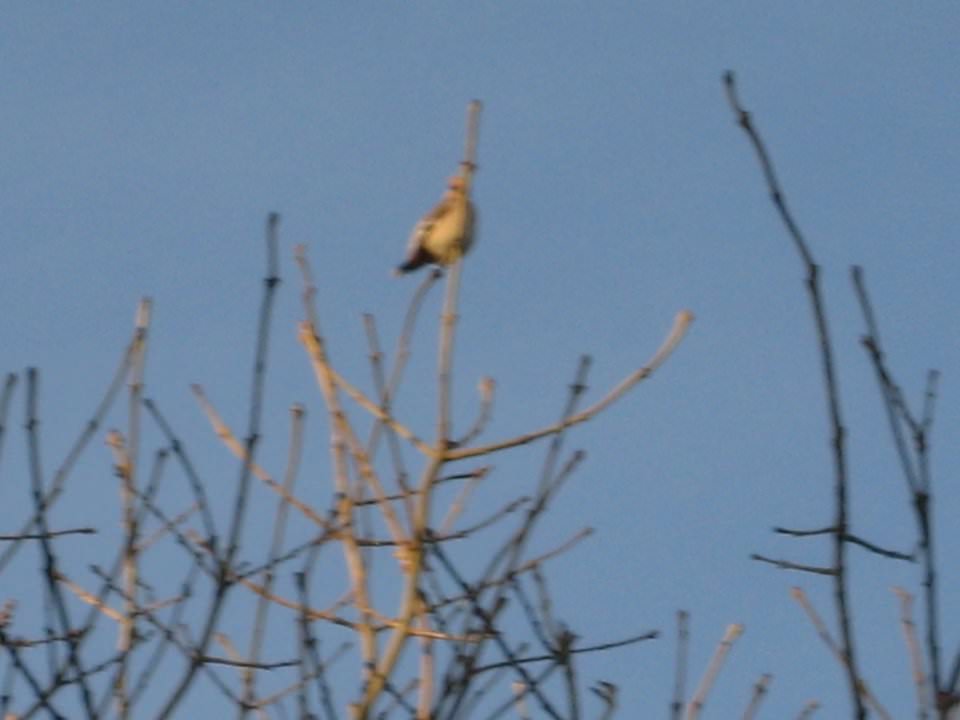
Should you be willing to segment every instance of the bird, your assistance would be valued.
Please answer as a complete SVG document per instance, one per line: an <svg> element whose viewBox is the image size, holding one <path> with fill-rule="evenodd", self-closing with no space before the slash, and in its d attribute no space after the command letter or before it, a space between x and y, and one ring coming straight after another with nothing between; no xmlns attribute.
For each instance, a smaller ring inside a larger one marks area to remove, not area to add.
<svg viewBox="0 0 960 720"><path fill-rule="evenodd" d="M440 202L417 223L412 232L408 242L406 258L394 271L395 275L407 274L427 264L451 265L465 255L473 244L476 215L474 207L469 198L469 171L450 177L447 189Z"/></svg>

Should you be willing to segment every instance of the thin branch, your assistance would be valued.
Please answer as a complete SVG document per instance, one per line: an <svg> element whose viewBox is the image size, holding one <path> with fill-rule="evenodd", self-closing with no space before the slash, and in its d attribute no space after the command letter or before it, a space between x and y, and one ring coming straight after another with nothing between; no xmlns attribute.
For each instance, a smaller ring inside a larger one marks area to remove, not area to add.
<svg viewBox="0 0 960 720"><path fill-rule="evenodd" d="M767 695L769 686L772 681L773 676L765 673L758 680L754 686L750 701L743 715L743 720L754 720L759 707Z"/></svg>
<svg viewBox="0 0 960 720"><path fill-rule="evenodd" d="M733 644L742 634L744 630L744 626L740 624L731 624L727 628L721 641L714 653L702 678L691 700L687 706L685 716L686 720L694 720L699 717L705 703L706 698L714 683Z"/></svg>
<svg viewBox="0 0 960 720"><path fill-rule="evenodd" d="M203 482L197 473L189 456L183 444L163 415L153 399L146 398L143 402L146 409L163 434L183 470L194 498L206 532L207 541L215 550L219 545L219 538Z"/></svg>
<svg viewBox="0 0 960 720"><path fill-rule="evenodd" d="M56 579L58 571L57 558L49 538L48 516L49 508L47 502L51 494L44 491L40 452L38 406L39 380L36 368L27 369L27 392L25 414L25 427L27 438L29 458L29 470L35 513L34 517L41 536L39 541L47 592L61 633L68 637L67 649L68 663L76 678L80 698L85 712L91 716L95 713L91 689L86 680L87 671L82 664L79 652L79 638L73 634L73 626L64 596Z"/></svg>
<svg viewBox="0 0 960 720"><path fill-rule="evenodd" d="M451 378L454 336L457 316L460 277L463 264L461 260L453 264L448 273L441 322L441 328L438 355L438 416L435 446L440 453L449 446L450 434Z"/></svg>
<svg viewBox="0 0 960 720"><path fill-rule="evenodd" d="M500 687L502 683L504 674L508 671L508 667L504 666L488 674L487 678L461 707L462 711L462 717L468 718L474 717L476 713L475 709L483 699L493 688ZM516 649L515 653L522 656L527 649L527 643L520 643Z"/></svg>
<svg viewBox="0 0 960 720"><path fill-rule="evenodd" d="M863 269L855 265L851 270L851 277L868 333L862 339L862 343L870 358L876 375L894 444L908 487L912 493L916 493L921 487L917 469L910 455L909 446L901 424L901 419L912 427L916 425L903 398L901 389L893 380L887 368L880 338L879 329L863 276Z"/></svg>
<svg viewBox="0 0 960 720"><path fill-rule="evenodd" d="M197 646L195 655L159 714L158 718L165 719L170 717L183 698L202 662L200 660L211 640L231 584L229 580L239 547L247 506L251 474L251 466L260 437L260 429L269 342L269 334L276 289L280 282L277 257L277 228L280 216L272 212L268 218L266 233L267 257L267 271L263 282L264 288L259 317L249 411L248 430L244 460L241 465L230 528L228 532L228 544L219 564L217 584Z"/></svg>
<svg viewBox="0 0 960 720"><path fill-rule="evenodd" d="M111 607L101 598L92 594L71 580L66 575L61 572L57 572L56 579L63 584L79 599L83 602L95 608L105 616L120 624L124 623L124 615L119 611Z"/></svg>
<svg viewBox="0 0 960 720"><path fill-rule="evenodd" d="M482 104L480 100L473 99L468 105L465 138L465 145L463 163L469 172L475 171L476 167L476 161L478 137L479 133L479 120L482 109Z"/></svg>
<svg viewBox="0 0 960 720"><path fill-rule="evenodd" d="M24 661L17 646L6 634L4 628L0 626L0 648L5 648L10 656L12 665L24 679L30 687L35 697L39 698L39 704L56 720L67 720L67 716L60 714L48 700L48 696L53 693L45 693L34 673Z"/></svg>
<svg viewBox="0 0 960 720"><path fill-rule="evenodd" d="M395 426L384 420L391 417L390 407L398 391L410 353L409 347L417 319L427 293L442 276L442 272L435 268L426 274L414 294L407 310L395 350L393 367L381 398L381 404L374 414L377 420L371 431L367 446L369 454L374 454L382 427L386 426L396 432ZM430 448L424 443L420 451L430 454ZM399 484L403 487L406 480L401 480ZM402 468L398 468L399 474L403 474Z"/></svg>
<svg viewBox="0 0 960 720"><path fill-rule="evenodd" d="M846 542L844 538L848 531L848 475L845 440L846 432L842 418L839 389L825 306L820 287L819 268L787 204L768 152L748 113L740 103L733 73L728 71L724 77L727 98L740 126L748 137L758 157L772 201L802 261L806 274L806 287L818 337L831 432L831 444L834 468L835 524L838 531L833 538L833 574L834 596L840 631L849 691L857 720L866 720L866 711L857 688L858 669L854 641L853 621L849 608L849 594L846 570Z"/></svg>
<svg viewBox="0 0 960 720"><path fill-rule="evenodd" d="M851 533L847 533L842 537L845 541L859 546L881 556L905 561L914 562L916 558L911 554L887 549ZM804 530L777 527L773 528L774 533L795 537L810 537L837 534L837 529L834 525L823 528Z"/></svg>
<svg viewBox="0 0 960 720"><path fill-rule="evenodd" d="M173 646L172 633L168 634L161 632L160 637L154 648L151 656L145 664L145 668L134 684L134 688L131 694L131 704L135 704L137 700L151 685L151 681L155 673L160 669L162 661L169 649ZM181 586L179 597L183 599L174 606L173 612L167 623L167 627L179 627L188 607L188 602L192 595L192 588L200 569L200 564L193 563L190 567L186 577Z"/></svg>
<svg viewBox="0 0 960 720"><path fill-rule="evenodd" d="M806 596L802 589L795 587L791 590L791 595L807 615L821 639L841 665L846 665L850 659L844 654L841 648L832 637L824 622ZM872 707L877 714L885 720L891 720L891 716L873 695L865 681L857 674L855 686L859 695L868 706Z"/></svg>
<svg viewBox="0 0 960 720"><path fill-rule="evenodd" d="M274 521L273 535L267 557L268 566L272 566L281 551L286 530L290 505L285 498L293 495L295 481L298 475L302 455L303 423L305 412L304 407L296 403L291 409L291 421L290 440L282 495L277 504ZM251 667L242 676L244 688L244 705L249 706L254 702L256 695L255 672L262 648L267 626L267 616L269 609L269 602L266 596L272 591L274 580L274 570L268 569L264 579L265 595L259 595L248 655L251 661Z"/></svg>
<svg viewBox="0 0 960 720"><path fill-rule="evenodd" d="M371 606L368 587L369 577L362 552L355 540L353 494L350 487L347 457L347 443L353 434L341 404L333 372L319 328L319 321L314 302L316 288L304 247L297 246L296 259L303 278L303 302L307 320L300 323L299 338L308 352L317 382L327 407L331 422L331 457L334 468L334 480L338 497L337 509L338 523L345 530L341 536L343 551L351 581L352 595L357 609L361 611ZM358 624L365 679L377 664L378 649L374 632L365 620ZM367 684L368 688L377 681L375 676Z"/></svg>
<svg viewBox="0 0 960 720"><path fill-rule="evenodd" d="M913 596L901 587L894 587L893 591L897 596L900 602L900 617L901 627L908 652L917 699L917 720L924 720L928 717L927 710L930 705L928 697L927 677L923 665L923 658L912 613Z"/></svg>
<svg viewBox="0 0 960 720"><path fill-rule="evenodd" d="M3 442L6 433L7 419L10 404L17 381L17 375L13 373L7 373L4 383L2 391L0 391L0 457L2 457Z"/></svg>
<svg viewBox="0 0 960 720"><path fill-rule="evenodd" d="M794 529L782 527L774 527L772 532L795 537L810 537L833 534L837 533L837 528L832 525L821 528L800 530L802 529Z"/></svg>
<svg viewBox="0 0 960 720"><path fill-rule="evenodd" d="M67 479L86 447L98 431L104 418L122 387L129 370L135 341L133 338L125 351L104 396L98 405L94 413L54 474L48 491L43 500L43 507L48 510L61 496ZM0 556L0 575L19 551L20 544L16 542L6 548ZM19 534L26 535L32 531L39 519L35 513L23 526Z"/></svg>
<svg viewBox="0 0 960 720"><path fill-rule="evenodd" d="M326 671L333 658L327 663L322 662L319 655L318 642L312 632L311 620L306 611L310 604L307 577L306 573L296 573L295 578L301 610L299 614L298 626L300 631L301 657L301 668L306 668L308 661L313 667L313 672L316 676L321 702L321 706L326 714L328 720L336 720L337 714L335 710L332 695L332 691L326 677ZM339 651L344 651L343 645Z"/></svg>
<svg viewBox="0 0 960 720"><path fill-rule="evenodd" d="M512 683L511 688L513 692L513 697L503 703L492 713L488 716L488 720L495 720L503 716L512 709L516 710L518 701L522 701L526 696L533 693L535 689L546 682L559 667L555 662L549 665L538 675L533 680L533 685L527 685L523 681L519 681Z"/></svg>
<svg viewBox="0 0 960 720"><path fill-rule="evenodd" d="M891 433L910 493L919 537L919 551L923 564L923 581L926 623L926 647L933 688L938 694L943 687L939 641L939 611L933 523L933 500L929 461L928 433L932 430L933 414L938 373L931 371L928 375L921 422L916 421L911 414L901 391L887 367L875 316L861 268L855 266L850 273L864 318L868 333L863 340L874 368L886 412ZM902 425L907 425L913 438L912 456Z"/></svg>
<svg viewBox="0 0 960 720"><path fill-rule="evenodd" d="M915 562L916 558L911 554L901 552L883 548L856 535L849 533L844 535L844 540L852 544L857 545L875 554L892 559Z"/></svg>
<svg viewBox="0 0 960 720"><path fill-rule="evenodd" d="M390 390L387 385L380 342L375 319L371 313L365 313L363 319L368 342L370 366L376 392L380 402L380 408L384 413L389 414L391 401ZM414 510L400 443L396 434L390 431L387 435L396 480L401 492L407 522L412 522ZM383 427L382 422L376 421L365 446L366 457L375 458L376 445ZM362 504L358 499L357 505ZM390 495L386 499L393 499Z"/></svg>
<svg viewBox="0 0 960 720"><path fill-rule="evenodd" d="M523 611L528 623L535 637L544 649L552 650L552 641L548 636L554 636L554 631L552 613L552 608L545 582L541 585L537 578L543 579L538 571L534 569L533 574L540 601L540 616L538 614L523 588L522 576L510 579L510 586Z"/></svg>
<svg viewBox="0 0 960 720"><path fill-rule="evenodd" d="M828 576L834 576L836 573L836 567L826 567L806 565L783 560L770 558L759 554L751 554L751 559L773 565L779 569L797 571Z"/></svg>
<svg viewBox="0 0 960 720"><path fill-rule="evenodd" d="M617 702L618 688L615 684L604 681L597 681L599 682L590 689L594 694L599 697L604 704L604 713L601 715L600 720L612 720L617 708Z"/></svg>
<svg viewBox="0 0 960 720"><path fill-rule="evenodd" d="M191 384L191 390L217 436L238 459L247 460L244 446L226 423L206 394L202 386L198 384ZM295 497L292 492L272 478L270 474L259 464L248 460L254 475L287 503L295 508L313 523L324 529L330 529L330 523L308 504Z"/></svg>
<svg viewBox="0 0 960 720"><path fill-rule="evenodd" d="M471 610L475 617L479 620L484 631L489 634L500 652L518 675L527 692L532 693L545 713L556 720L561 717L553 705L541 691L538 686L537 682L525 669L517 657L501 635L496 630L491 613L485 610L476 600L473 593L465 581L447 557L439 545L433 545L432 549L435 556L449 575L467 596L471 606Z"/></svg>
<svg viewBox="0 0 960 720"><path fill-rule="evenodd" d="M433 699L434 685L434 640L428 637L421 637L419 641L420 647L420 661L418 669L418 696L416 720L431 720L430 711ZM418 628L423 631L430 631L430 625L425 612L421 612L417 620Z"/></svg>
<svg viewBox="0 0 960 720"><path fill-rule="evenodd" d="M492 416L492 410L496 387L496 383L491 377L482 377L478 384L477 390L480 397L480 404L477 417L473 425L461 438L454 442L454 447L462 447L466 446L479 436L484 431Z"/></svg>
<svg viewBox="0 0 960 720"><path fill-rule="evenodd" d="M568 700L569 716L570 720L580 720L580 707L579 694L575 669L573 647L577 639L576 635L564 627L558 635L556 643L556 651L557 661L564 671L564 678Z"/></svg>
<svg viewBox="0 0 960 720"><path fill-rule="evenodd" d="M84 622L71 630L71 637L75 638L77 653L87 640L93 637L94 628L103 615L97 608L96 604L103 604L114 587L113 582L121 570L123 558L123 547L116 554L108 581L103 582L97 595L90 594L94 600ZM46 700L67 682L73 668L69 659L55 671L51 672L53 679L41 695L35 698L32 705L23 715L26 719L45 706ZM165 451L161 450L156 453L152 472L145 490L139 497L140 501L137 522L141 523L146 511L151 505L151 499L158 490L166 455ZM111 696L108 692L103 698L108 701ZM100 706L105 706L102 701L98 706L98 714ZM59 582L59 573L54 577Z"/></svg>
<svg viewBox="0 0 960 720"><path fill-rule="evenodd" d="M44 533L31 533L11 535L0 534L0 541L16 541L29 540L50 539L63 536L80 534L81 535L97 534L99 532L94 528L84 527L55 531L51 530Z"/></svg>
<svg viewBox="0 0 960 720"><path fill-rule="evenodd" d="M672 720L680 720L685 705L686 689L686 680L688 664L689 640L689 613L683 609L676 612L677 630L677 652L675 668L675 676L673 697L670 716Z"/></svg>
<svg viewBox="0 0 960 720"><path fill-rule="evenodd" d="M458 518L465 509L467 500L472 492L487 475L491 469L490 466L485 466L464 475L468 480L449 507L446 515L440 524L439 535L441 536L448 533ZM450 479L449 477L437 481L439 482Z"/></svg>
<svg viewBox="0 0 960 720"><path fill-rule="evenodd" d="M675 318L673 326L661 346L650 360L623 380L598 402L588 408L565 419L558 423L509 439L477 447L452 449L445 454L445 459L450 461L471 458L526 444L550 435L554 435L572 426L588 421L611 405L628 392L638 383L650 377L669 357L682 340L694 319L693 314L689 311L681 311Z"/></svg>
<svg viewBox="0 0 960 720"><path fill-rule="evenodd" d="M657 639L660 631L652 630L620 640L578 647L569 649L570 654L581 654L607 651L613 649L627 646ZM556 652L534 656L520 656L514 655L506 660L495 662L485 665L476 667L474 671L477 675L506 667L512 667L516 665L530 664L557 660Z"/></svg>
<svg viewBox="0 0 960 720"><path fill-rule="evenodd" d="M483 587L494 587L493 595L487 602L487 617L481 629L487 630L486 624L492 623L496 616L505 607L504 596L509 587L506 581L514 577L530 536L536 524L565 480L584 456L577 452L559 473L555 471L565 435L565 429L553 435L545 456L537 488L535 499L516 532L505 543L502 549L495 554L475 587L475 594L467 593L467 598L473 606L480 606L479 597ZM463 651L464 658L459 667L455 664L449 668L445 682L447 687L459 686L458 694L444 693L445 699L449 698L452 706L448 714L455 716L469 689L471 669L478 661L485 648L484 642ZM560 424L575 413L579 402L586 390L586 382L590 366L590 356L583 356L578 363L560 418ZM494 580L501 564L505 564L501 581ZM467 633L474 618L467 616L463 632ZM459 671L459 678L453 677Z"/></svg>

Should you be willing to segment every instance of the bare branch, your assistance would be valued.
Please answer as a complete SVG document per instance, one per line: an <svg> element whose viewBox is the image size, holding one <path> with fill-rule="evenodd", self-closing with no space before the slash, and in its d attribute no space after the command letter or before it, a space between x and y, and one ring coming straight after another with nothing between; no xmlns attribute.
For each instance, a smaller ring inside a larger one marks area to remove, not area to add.
<svg viewBox="0 0 960 720"><path fill-rule="evenodd" d="M5 437L7 424L7 417L13 393L18 379L16 374L12 373L8 373L5 378L2 391L0 391L0 457L2 457L3 441Z"/></svg>
<svg viewBox="0 0 960 720"><path fill-rule="evenodd" d="M750 701L743 715L743 720L754 720L760 705L766 697L770 683L772 682L773 676L765 673L758 680L754 686Z"/></svg>
<svg viewBox="0 0 960 720"><path fill-rule="evenodd" d="M550 435L554 435L574 425L590 420L632 389L635 385L651 376L669 357L685 335L695 317L690 311L682 311L676 317L672 328L661 346L648 362L623 380L598 402L588 408L553 425L506 440L482 446L449 450L444 457L449 461L466 459L526 444Z"/></svg>
<svg viewBox="0 0 960 720"><path fill-rule="evenodd" d="M822 575L831 576L836 575L836 569L833 567L825 567L806 565L795 563L788 561L769 558L765 556L757 554L751 554L751 559L773 565L782 570L789 570L805 572Z"/></svg>
<svg viewBox="0 0 960 720"><path fill-rule="evenodd" d="M797 251L805 270L808 296L819 342L822 370L831 431L831 444L834 468L835 524L837 531L833 543L834 597L843 646L848 685L857 720L865 720L866 714L857 685L858 672L856 658L852 617L849 611L849 596L846 571L846 543L843 538L848 533L848 475L845 440L846 434L841 411L839 389L825 306L820 288L819 268L787 204L768 152L748 113L740 103L733 73L728 71L724 77L727 98L740 126L744 131L757 154L772 201Z"/></svg>
<svg viewBox="0 0 960 720"><path fill-rule="evenodd" d="M680 720L685 703L689 644L689 612L682 610L676 612L677 628L677 652L675 668L675 678L673 696L671 707L671 720Z"/></svg>
<svg viewBox="0 0 960 720"><path fill-rule="evenodd" d="M59 498L64 489L66 481L83 452L98 430L121 388L129 370L135 340L131 340L122 357L119 365L103 397L92 416L68 452L66 457L54 474L48 491L42 502L43 509L50 509ZM0 575L12 560L20 547L19 543L14 542L0 554ZM19 534L24 535L29 534L39 520L35 514L25 524ZM14 384L8 375L3 396L4 402L9 402Z"/></svg>
<svg viewBox="0 0 960 720"><path fill-rule="evenodd" d="M927 710L930 705L928 695L927 678L923 664L923 658L912 613L913 596L901 587L893 587L893 591L897 596L900 602L900 615L901 627L908 652L917 698L917 720L924 720L928 717Z"/></svg>
<svg viewBox="0 0 960 720"><path fill-rule="evenodd" d="M95 528L85 527L83 528L76 528L56 531L52 530L42 533L31 533L11 535L4 534L0 534L0 541L14 541L29 540L50 539L63 536L81 534L79 535L94 534L98 532Z"/></svg>
<svg viewBox="0 0 960 720"><path fill-rule="evenodd" d="M833 638L816 610L807 598L802 589L795 587L791 590L791 595L807 615L821 639L841 665L845 666L849 663L849 659ZM856 679L856 686L858 693L867 705L871 707L883 720L891 720L891 716L873 695L865 681L858 675Z"/></svg>
<svg viewBox="0 0 960 720"><path fill-rule="evenodd" d="M201 664L200 660L211 640L231 584L229 580L238 550L247 508L252 463L259 443L264 386L266 374L270 326L277 286L280 282L277 257L277 229L280 216L272 212L268 219L266 232L267 266L259 317L248 421L248 432L245 444L244 461L242 462L228 537L228 543L221 560L217 584L196 649L196 654L157 717L164 719L169 718L183 698Z"/></svg>
<svg viewBox="0 0 960 720"><path fill-rule="evenodd" d="M727 627L726 631L711 660L690 702L688 703L685 716L686 720L694 720L699 717L705 703L707 695L712 687L733 644L742 634L744 630L744 626L740 624L732 624Z"/></svg>
<svg viewBox="0 0 960 720"><path fill-rule="evenodd" d="M296 403L291 409L291 426L287 465L281 496L277 503L274 520L273 535L267 558L268 569L264 579L265 595L259 595L250 643L249 655L251 662L248 671L243 674L242 678L244 686L244 702L248 705L252 704L256 696L255 674L267 627L267 617L270 604L267 597L272 591L274 580L272 565L280 554L283 544L291 504L285 499L293 495L295 481L298 475L302 453L304 407Z"/></svg>

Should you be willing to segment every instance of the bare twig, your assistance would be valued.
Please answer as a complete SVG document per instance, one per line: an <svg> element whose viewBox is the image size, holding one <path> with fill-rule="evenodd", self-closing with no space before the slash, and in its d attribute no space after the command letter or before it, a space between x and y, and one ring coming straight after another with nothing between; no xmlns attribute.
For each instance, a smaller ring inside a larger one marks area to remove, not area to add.
<svg viewBox="0 0 960 720"><path fill-rule="evenodd" d="M159 714L159 718L169 718L183 698L201 664L201 659L213 636L227 595L232 585L230 581L233 571L233 564L239 550L241 535L247 508L252 463L259 443L263 396L267 364L270 324L276 291L279 282L277 254L277 228L280 216L272 212L268 218L266 235L267 255L267 268L258 326L245 453L241 466L226 548L219 562L218 577L213 599L210 604L194 656Z"/></svg>
<svg viewBox="0 0 960 720"><path fill-rule="evenodd" d="M300 629L301 657L301 668L306 668L308 663L312 666L317 682L321 699L321 705L326 715L328 720L336 720L337 714L334 708L332 691L326 678L326 670L334 658L326 663L322 662L319 655L318 642L312 632L309 617L306 612L309 602L307 575L303 573L297 573L295 577L301 609L298 625ZM341 652L346 648L341 647Z"/></svg>
<svg viewBox="0 0 960 720"><path fill-rule="evenodd" d="M554 435L572 426L589 420L615 402L632 389L635 385L651 376L669 357L682 340L694 319L691 311L681 311L675 318L673 326L661 346L650 360L643 366L629 375L597 402L593 405L553 425L509 439L478 447L453 449L447 452L445 456L447 460L459 460L487 454L497 451L526 444L550 435Z"/></svg>
<svg viewBox="0 0 960 720"><path fill-rule="evenodd" d="M279 555L283 545L290 505L285 498L293 495L294 485L299 471L302 449L304 408L296 403L291 409L291 426L287 465L283 486L283 493L277 504L274 521L273 535L268 553L268 565L271 569L266 570L264 581L265 594L259 596L255 616L250 644L249 656L251 664L242 677L244 688L244 698L245 706L250 706L256 697L255 674L267 627L267 615L269 608L268 596L272 590L274 581L273 563Z"/></svg>
<svg viewBox="0 0 960 720"><path fill-rule="evenodd" d="M773 203L792 241L805 269L808 296L819 342L821 361L831 433L831 444L834 468L835 522L837 533L833 535L833 571L834 596L842 643L842 651L847 660L844 664L852 703L857 720L866 720L866 711L857 688L858 669L854 642L853 621L849 609L849 594L846 571L846 535L848 531L848 474L845 439L846 433L842 418L839 389L825 306L820 287L820 270L788 206L768 152L748 113L739 100L734 74L728 71L724 77L727 98L740 126L746 134L756 153Z"/></svg>
<svg viewBox="0 0 960 720"><path fill-rule="evenodd" d="M743 720L754 720L760 705L766 696L773 676L769 674L763 674L754 685L750 701L743 715Z"/></svg>
<svg viewBox="0 0 960 720"><path fill-rule="evenodd" d="M443 535L448 533L457 519L466 507L466 502L475 487L486 477L490 470L490 466L484 466L471 473L467 473L465 476L468 480L454 500L451 504L446 515L440 525L439 535ZM438 480L440 483L443 479Z"/></svg>
<svg viewBox="0 0 960 720"><path fill-rule="evenodd" d="M420 647L420 662L418 670L418 698L416 720L431 720L431 711L434 689L434 640L428 637L421 637L419 641ZM421 612L417 620L420 630L430 631L430 627L425 612Z"/></svg>
<svg viewBox="0 0 960 720"><path fill-rule="evenodd" d="M78 649L79 639L73 633L73 626L66 602L56 577L58 572L57 558L49 538L48 515L48 501L52 496L44 491L40 452L38 404L39 380L36 368L27 368L27 392L25 414L25 427L28 445L31 488L34 504L36 523L41 537L39 541L47 593L60 633L68 637L67 648L69 666L77 678L77 688L85 711L89 716L95 713L91 689L87 680L87 671L83 666Z"/></svg>
<svg viewBox="0 0 960 720"><path fill-rule="evenodd" d="M62 494L66 481L89 442L95 436L121 388L128 374L135 340L131 340L124 353L104 396L98 405L93 415L71 447L62 463L53 475L48 491L43 500L43 508L46 510L52 507ZM0 575L19 550L20 544L15 542L6 548L0 556ZM29 534L39 520L35 513L22 528L20 535ZM8 377L4 393L5 401L9 401L7 386L12 390L12 384Z"/></svg>
<svg viewBox="0 0 960 720"><path fill-rule="evenodd" d="M616 641L582 646L570 649L570 654L579 654L601 652L657 639L660 633L655 630L636 635ZM518 665L556 661L556 653L533 656L522 656L514 652L510 659L476 667L475 671L478 675L502 668Z"/></svg>
<svg viewBox="0 0 960 720"><path fill-rule="evenodd" d="M3 441L6 435L7 417L12 397L17 381L17 375L13 373L8 373L5 378L2 391L0 391L0 457L2 457Z"/></svg>
<svg viewBox="0 0 960 720"><path fill-rule="evenodd" d="M618 687L611 683L604 681L599 681L595 686L591 687L591 691L600 698L604 705L604 713L600 716L600 720L611 720L616 712L617 706L617 701Z"/></svg>
<svg viewBox="0 0 960 720"><path fill-rule="evenodd" d="M232 430L224 421L212 403L207 397L202 386L198 384L192 384L191 390L208 419L215 433L232 453L239 459L246 459L244 446L236 437ZM309 505L295 497L292 492L272 478L270 474L260 465L251 461L250 463L253 474L287 503L295 508L311 521L320 527L326 529L330 529L330 523Z"/></svg>
<svg viewBox="0 0 960 720"><path fill-rule="evenodd" d="M143 402L148 412L169 443L171 449L183 470L194 498L206 532L207 542L215 549L219 547L219 539L214 520L203 482L197 472L180 438L176 435L157 405L155 400L146 397Z"/></svg>
<svg viewBox="0 0 960 720"><path fill-rule="evenodd" d="M120 659L115 678L114 691L118 717L125 720L130 717L131 708L127 685L128 664L135 640L136 630L136 618L139 602L137 588L139 581L138 550L139 528L137 522L136 497L141 418L141 404L143 393L147 343L152 304L150 298L143 298L138 305L135 324L134 347L131 359L128 417L128 429L125 447L114 447L115 454L123 457L115 464L121 485L121 504L124 532L124 549L123 572L125 590L128 598L124 605L124 619L119 628L118 649L120 653ZM114 431L108 435L108 445L112 436L115 440L119 434Z"/></svg>
<svg viewBox="0 0 960 720"><path fill-rule="evenodd" d="M439 546L435 545L431 548L445 570L454 581L465 593L471 605L472 612L479 621L484 632L489 634L500 652L520 678L519 683L524 686L523 695L531 692L545 713L556 720L561 717L553 705L540 689L537 682L525 669L517 657L501 635L497 633L493 621L493 615L486 610L477 602L473 592Z"/></svg>
<svg viewBox="0 0 960 720"><path fill-rule="evenodd" d="M770 558L759 554L751 554L751 559L773 565L779 569L806 572L819 575L832 576L836 574L836 568L806 565L783 560Z"/></svg>
<svg viewBox="0 0 960 720"><path fill-rule="evenodd" d="M340 536L351 582L353 600L357 608L362 612L371 606L368 587L369 579L363 556L353 531L354 517L353 493L350 487L348 464L347 445L353 435L349 422L342 408L333 372L319 328L319 322L314 302L316 291L311 269L303 247L298 247L296 257L303 279L303 302L308 320L301 323L299 337L309 354L315 375L331 419L331 452L334 469L334 479L338 496L338 523L346 530ZM365 619L357 624L361 640L365 680L368 688L377 682L377 674L372 670L377 667L378 649L374 632Z"/></svg>
<svg viewBox="0 0 960 720"><path fill-rule="evenodd" d="M477 389L480 399L480 404L477 418L469 430L459 439L454 443L454 447L463 447L470 443L484 431L492 415L492 410L496 387L496 383L492 378L484 377L479 381Z"/></svg>
<svg viewBox="0 0 960 720"><path fill-rule="evenodd" d="M57 531L51 530L44 533L31 533L12 535L0 534L0 541L14 541L29 540L50 539L63 536L82 534L80 535L91 534L96 534L98 531L94 528L84 527L82 528L75 528Z"/></svg>
<svg viewBox="0 0 960 720"><path fill-rule="evenodd" d="M833 638L822 619L807 598L805 593L799 587L794 587L791 591L791 595L798 603L807 615L819 636L840 664L844 666L849 662L849 658L843 653L842 649ZM866 705L870 706L883 720L891 720L891 716L873 695L865 681L857 674L855 686L859 695Z"/></svg>
<svg viewBox="0 0 960 720"><path fill-rule="evenodd" d="M672 720L680 720L685 703L689 645L689 613L683 609L676 612L677 628L677 652L675 668L675 676L673 697L670 716Z"/></svg>
<svg viewBox="0 0 960 720"><path fill-rule="evenodd" d="M921 421L916 420L911 413L901 390L887 367L875 316L861 268L855 266L851 271L852 281L860 304L867 330L863 343L872 362L884 404L892 437L910 494L917 526L920 558L923 564L923 581L926 622L926 650L934 692L938 694L944 689L942 674L939 641L939 611L933 523L933 498L929 459L929 433L932 429L938 372L929 371ZM955 688L957 679L953 677L947 687ZM907 432L912 437L912 448L907 440Z"/></svg>
<svg viewBox="0 0 960 720"><path fill-rule="evenodd" d="M374 413L378 421L373 428L367 445L368 451L372 456L375 451L379 434L383 426L394 427L386 423L385 418L390 418L390 406L398 391L410 353L410 342L420 310L427 293L443 275L439 269L434 269L426 274L414 294L405 316L401 332L398 338L394 358L393 367L383 392L378 413ZM397 467L398 475L404 475L403 467ZM399 483L403 488L406 480L401 478ZM428 445L424 447L429 455Z"/></svg>
<svg viewBox="0 0 960 720"><path fill-rule="evenodd" d="M927 710L930 706L928 694L927 679L923 664L923 658L912 613L913 599L912 595L902 588L894 586L893 591L897 596L900 602L900 615L901 627L908 652L917 698L917 720L925 720L928 716Z"/></svg>
<svg viewBox="0 0 960 720"><path fill-rule="evenodd" d="M436 439L437 452L442 452L450 444L450 426L451 380L454 335L457 317L460 278L463 262L457 260L448 273L441 322L441 329L438 353L438 396L439 400Z"/></svg>
<svg viewBox="0 0 960 720"><path fill-rule="evenodd" d="M705 703L707 695L712 687L729 651L734 643L744 631L744 626L740 624L732 624L727 627L726 631L711 660L692 698L687 706L685 716L686 720L694 720L699 717Z"/></svg>
<svg viewBox="0 0 960 720"><path fill-rule="evenodd" d="M847 533L844 537L845 541L863 548L877 555L891 559L914 562L916 558L911 554L901 552L882 547L851 533Z"/></svg>

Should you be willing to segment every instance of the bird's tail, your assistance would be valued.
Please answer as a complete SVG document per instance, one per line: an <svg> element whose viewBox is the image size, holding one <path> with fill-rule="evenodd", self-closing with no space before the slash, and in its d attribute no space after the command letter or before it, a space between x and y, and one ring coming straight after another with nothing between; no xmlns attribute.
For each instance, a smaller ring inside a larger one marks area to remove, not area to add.
<svg viewBox="0 0 960 720"><path fill-rule="evenodd" d="M403 275L414 271L425 265L429 264L434 261L432 257L421 248L410 256L401 264L396 267L392 273L396 276Z"/></svg>

